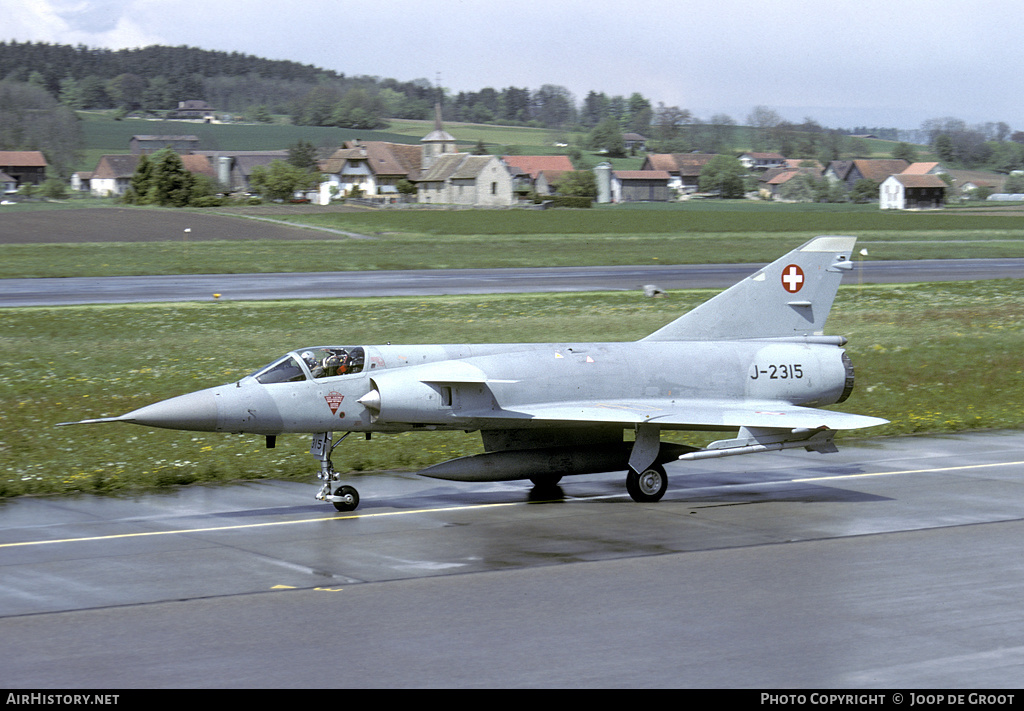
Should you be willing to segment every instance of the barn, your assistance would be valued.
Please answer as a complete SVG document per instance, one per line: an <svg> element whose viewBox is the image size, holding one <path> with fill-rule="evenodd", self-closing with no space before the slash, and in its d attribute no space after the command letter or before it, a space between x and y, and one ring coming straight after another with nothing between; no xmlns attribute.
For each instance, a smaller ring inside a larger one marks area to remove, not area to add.
<svg viewBox="0 0 1024 711"><path fill-rule="evenodd" d="M936 175L897 174L889 177L881 184L880 193L880 209L930 209L941 208L945 202L946 183Z"/></svg>

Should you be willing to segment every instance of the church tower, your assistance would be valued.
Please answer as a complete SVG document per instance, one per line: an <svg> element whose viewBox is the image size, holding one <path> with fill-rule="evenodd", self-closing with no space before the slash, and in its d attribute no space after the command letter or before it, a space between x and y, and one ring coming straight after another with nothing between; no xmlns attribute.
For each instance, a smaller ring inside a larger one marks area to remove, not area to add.
<svg viewBox="0 0 1024 711"><path fill-rule="evenodd" d="M421 140L422 169L424 172L429 169L440 155L448 153L457 153L455 138L443 129L440 103L436 103L435 108L435 129Z"/></svg>

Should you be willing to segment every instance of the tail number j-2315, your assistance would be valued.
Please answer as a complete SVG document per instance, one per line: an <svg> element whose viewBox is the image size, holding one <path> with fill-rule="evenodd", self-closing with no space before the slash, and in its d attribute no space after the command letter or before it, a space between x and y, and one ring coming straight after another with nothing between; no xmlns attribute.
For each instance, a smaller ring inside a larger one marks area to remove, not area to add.
<svg viewBox="0 0 1024 711"><path fill-rule="evenodd" d="M752 368L751 379L757 380L762 377L772 380L777 380L800 379L804 377L802 364L772 364L760 369L755 363Z"/></svg>

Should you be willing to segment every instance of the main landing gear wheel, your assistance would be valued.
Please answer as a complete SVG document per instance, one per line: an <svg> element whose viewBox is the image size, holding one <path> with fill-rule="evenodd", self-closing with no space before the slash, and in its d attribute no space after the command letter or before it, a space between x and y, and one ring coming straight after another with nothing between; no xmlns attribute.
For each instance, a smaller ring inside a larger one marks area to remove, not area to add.
<svg viewBox="0 0 1024 711"><path fill-rule="evenodd" d="M342 500L331 501L338 512L348 512L356 509L359 503L359 496L357 490L353 487L347 485L343 485L336 490L333 495L336 497L342 497Z"/></svg>
<svg viewBox="0 0 1024 711"><path fill-rule="evenodd" d="M665 469L660 465L655 464L640 472L630 469L627 475L626 484L627 491L633 500L640 503L657 502L662 498L667 488L668 481Z"/></svg>

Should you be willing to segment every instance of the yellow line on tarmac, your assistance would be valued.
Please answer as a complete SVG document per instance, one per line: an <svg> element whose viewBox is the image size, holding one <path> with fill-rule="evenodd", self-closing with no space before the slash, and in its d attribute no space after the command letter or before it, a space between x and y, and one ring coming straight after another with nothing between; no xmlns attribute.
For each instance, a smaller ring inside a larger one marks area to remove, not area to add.
<svg viewBox="0 0 1024 711"><path fill-rule="evenodd" d="M295 525L339 520L364 519L424 513L434 513L518 506L545 502L502 502L504 503L481 504L435 508L346 515L287 521L278 521L227 526L143 532L74 538L30 541L7 543L0 543L0 549L43 545L111 540L182 534L189 534L251 529L265 527ZM994 463L908 470L902 470L801 478L766 483L802 483L896 475L959 471L1019 465L1024 465L1024 461ZM749 482L740 486L750 486Z"/></svg>
<svg viewBox="0 0 1024 711"><path fill-rule="evenodd" d="M514 506L536 502L508 502L504 503L480 504L439 508L356 514L306 519L245 524L226 526L142 532L73 538L29 541L8 543L0 543L0 549L17 547L110 540L181 534L190 534L250 529L264 527L293 525L351 519L363 519L423 513L445 512Z"/></svg>

